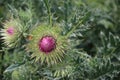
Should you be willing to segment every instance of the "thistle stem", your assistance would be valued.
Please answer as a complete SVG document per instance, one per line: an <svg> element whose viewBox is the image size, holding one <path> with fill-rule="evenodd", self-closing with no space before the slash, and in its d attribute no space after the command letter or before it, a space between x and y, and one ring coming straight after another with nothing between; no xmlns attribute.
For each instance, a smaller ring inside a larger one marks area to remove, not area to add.
<svg viewBox="0 0 120 80"><path fill-rule="evenodd" d="M74 32L79 26L81 24L87 20L90 15L90 12L88 12L83 18L82 20L81 20L74 26L73 27L65 36L67 37L71 36L69 35Z"/></svg>
<svg viewBox="0 0 120 80"><path fill-rule="evenodd" d="M80 21L79 22L79 23L72 28L66 35L66 37L69 37L70 34L73 33L76 28L80 26L79 25L84 21L82 20Z"/></svg>
<svg viewBox="0 0 120 80"><path fill-rule="evenodd" d="M48 0L44 0L44 2L48 11L49 20L50 28L52 25L52 16L50 8L50 5L48 4Z"/></svg>

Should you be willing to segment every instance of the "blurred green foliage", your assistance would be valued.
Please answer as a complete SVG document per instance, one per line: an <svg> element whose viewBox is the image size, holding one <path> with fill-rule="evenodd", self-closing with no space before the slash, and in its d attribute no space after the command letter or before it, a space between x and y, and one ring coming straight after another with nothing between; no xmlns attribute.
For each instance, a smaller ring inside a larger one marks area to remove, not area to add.
<svg viewBox="0 0 120 80"><path fill-rule="evenodd" d="M30 59L30 55L24 51L24 46L23 48L19 48L9 49L4 46L3 42L4 41L0 39L0 79L3 80L120 80L120 0L0 0L0 29L2 29L2 22L3 22L11 17L11 15L14 17L19 17L21 21L23 21L23 25L30 27L39 23L45 22L49 22L52 17L53 24L57 22L63 25L64 30L63 34L65 34L69 33L74 25L78 24L78 25L77 29L73 32L69 38L71 42L72 49L66 53L70 55L61 65L57 65L52 68L46 67L45 65L41 65L38 63L34 63L34 61ZM58 77L53 76L53 72L55 71L56 68L58 71L58 75L62 72L63 76L65 73L65 76ZM47 3L48 6L46 8L45 1L49 1ZM84 16L89 13L89 14L86 19ZM79 21L83 20L83 22ZM71 67L68 66L70 65ZM63 68L68 68L66 69Z"/></svg>

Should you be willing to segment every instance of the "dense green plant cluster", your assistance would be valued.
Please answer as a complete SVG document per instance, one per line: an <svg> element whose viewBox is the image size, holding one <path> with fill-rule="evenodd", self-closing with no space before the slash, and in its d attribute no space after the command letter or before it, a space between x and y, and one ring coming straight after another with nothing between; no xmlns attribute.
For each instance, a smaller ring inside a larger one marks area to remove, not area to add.
<svg viewBox="0 0 120 80"><path fill-rule="evenodd" d="M0 80L120 80L120 0L0 0L0 57ZM40 54L36 47L35 43L41 36L46 35L52 34L58 42L56 48L59 50L54 50L49 57L42 55L38 55ZM11 34L11 33L15 31L11 29L12 25L15 27L17 34L13 36L11 40ZM9 32L10 36L6 35L5 31L6 25L10 28ZM30 42L32 38L34 42ZM9 43L6 46L6 41ZM30 50L35 50L33 52ZM60 28L56 28L56 26ZM30 46L28 49L28 45ZM30 56L33 55L33 57Z"/></svg>

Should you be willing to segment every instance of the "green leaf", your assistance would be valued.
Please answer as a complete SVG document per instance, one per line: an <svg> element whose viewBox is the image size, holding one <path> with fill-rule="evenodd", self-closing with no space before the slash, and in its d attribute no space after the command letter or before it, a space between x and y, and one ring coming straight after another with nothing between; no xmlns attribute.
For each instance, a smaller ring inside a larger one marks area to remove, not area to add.
<svg viewBox="0 0 120 80"><path fill-rule="evenodd" d="M101 20L97 23L103 25L107 30L109 28L114 29L113 23L107 20L103 19L104 20Z"/></svg>
<svg viewBox="0 0 120 80"><path fill-rule="evenodd" d="M19 68L21 64L13 64L9 66L4 72L4 73L13 71L18 68Z"/></svg>

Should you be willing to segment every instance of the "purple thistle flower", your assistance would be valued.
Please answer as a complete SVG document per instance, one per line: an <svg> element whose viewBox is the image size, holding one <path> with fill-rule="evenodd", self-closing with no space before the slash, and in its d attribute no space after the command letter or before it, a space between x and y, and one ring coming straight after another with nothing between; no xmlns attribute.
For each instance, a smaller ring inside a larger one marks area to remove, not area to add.
<svg viewBox="0 0 120 80"><path fill-rule="evenodd" d="M39 47L40 51L45 52L43 53L48 54L55 49L56 45L56 40L51 36L45 36L41 38L39 42Z"/></svg>
<svg viewBox="0 0 120 80"><path fill-rule="evenodd" d="M7 30L7 32L9 35L13 35L14 33L14 28L13 27L9 27Z"/></svg>

